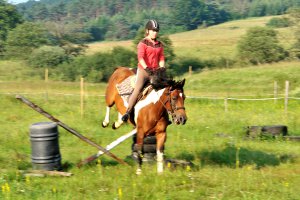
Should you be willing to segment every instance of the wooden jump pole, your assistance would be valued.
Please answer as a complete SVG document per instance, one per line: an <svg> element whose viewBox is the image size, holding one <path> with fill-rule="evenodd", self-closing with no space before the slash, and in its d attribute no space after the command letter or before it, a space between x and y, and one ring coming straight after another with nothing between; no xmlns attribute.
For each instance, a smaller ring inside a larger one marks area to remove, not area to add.
<svg viewBox="0 0 300 200"><path fill-rule="evenodd" d="M114 159L120 163L126 165L127 165L127 163L110 152L101 146L90 140L76 131L59 120L55 118L50 114L35 104L20 95L16 95L16 99L20 100L21 101L33 109L46 117L52 121L57 123L60 126L72 134L89 144L97 148L107 155Z"/></svg>
<svg viewBox="0 0 300 200"><path fill-rule="evenodd" d="M105 149L109 151L110 150L112 149L133 135L136 134L137 130L136 127L135 129L124 135L120 137L108 145L107 145ZM77 168L78 166L79 168L83 165L88 163L91 162L96 159L100 156L103 155L104 152L100 150L101 151L97 151L99 152L83 160L77 164Z"/></svg>

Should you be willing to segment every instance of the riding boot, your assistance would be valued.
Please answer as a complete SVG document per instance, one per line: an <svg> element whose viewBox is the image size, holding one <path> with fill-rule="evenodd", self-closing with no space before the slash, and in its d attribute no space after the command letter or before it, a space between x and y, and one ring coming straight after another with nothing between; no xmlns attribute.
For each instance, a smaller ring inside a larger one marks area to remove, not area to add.
<svg viewBox="0 0 300 200"><path fill-rule="evenodd" d="M128 109L125 114L122 116L121 120L125 122L129 119L129 116L130 112Z"/></svg>

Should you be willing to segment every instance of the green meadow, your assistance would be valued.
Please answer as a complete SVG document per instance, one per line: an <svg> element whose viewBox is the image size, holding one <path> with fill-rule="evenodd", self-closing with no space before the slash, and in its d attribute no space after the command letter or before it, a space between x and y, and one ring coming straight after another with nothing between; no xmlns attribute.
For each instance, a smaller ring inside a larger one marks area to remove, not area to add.
<svg viewBox="0 0 300 200"><path fill-rule="evenodd" d="M102 128L101 124L105 114L104 92L106 84L85 83L84 87L85 91L83 113L81 113L80 90L80 82L60 82L52 81L50 71L48 83L43 80L44 70L31 70L24 62L10 61L0 61L0 187L0 199L110 199L162 199L166 200L203 199L242 200L281 199L296 200L300 199L298 186L300 182L300 142L279 138L246 138L247 127L258 125L287 125L289 135L300 136L300 84L300 62L285 62L267 65L205 70L200 73L184 74L176 79L186 79L185 92L187 96L185 103L188 120L186 126L169 125L165 152L165 158L184 160L192 162L193 167L186 167L167 165L163 174L156 174L156 164L144 164L142 176L135 175L136 164L130 159L132 140L129 139L110 151L127 162L127 166L120 164L105 154L81 168L76 167L77 163L98 151L95 147L91 146L59 127L59 142L62 159L63 171L72 173L72 177L48 176L42 177L26 176L26 171L32 170L29 126L35 122L50 121L15 98L17 94L22 95L86 137L104 147L133 128L129 125L125 125L118 129ZM242 34L240 28L231 28L229 33L220 34L225 26L232 27L246 27L252 25L247 20L232 22L198 31L203 33L210 30L206 39L190 32L171 35L177 54L184 56L184 49L176 47L177 43L181 48L185 43L179 40L195 37L196 42L191 51L187 46L185 50L196 54L197 47L199 55L208 56L215 48L215 55L226 55L234 50L232 46ZM236 38L222 49L213 38ZM289 100L286 108L284 101L286 81L289 81ZM116 109L112 109L111 121L117 117ZM276 96L280 99L274 100L274 82L277 83ZM265 23L266 19L256 18L254 23ZM209 48L199 45L206 40ZM284 35L288 35L288 30L283 30Z"/></svg>

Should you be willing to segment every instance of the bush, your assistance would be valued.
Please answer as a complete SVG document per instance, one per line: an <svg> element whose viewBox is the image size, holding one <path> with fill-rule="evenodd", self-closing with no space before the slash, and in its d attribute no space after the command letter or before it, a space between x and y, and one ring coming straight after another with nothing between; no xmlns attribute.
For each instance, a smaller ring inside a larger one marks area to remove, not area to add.
<svg viewBox="0 0 300 200"><path fill-rule="evenodd" d="M277 38L277 32L271 28L261 27L253 27L248 30L246 34L238 43L238 55L239 59L243 62L249 62L253 64L269 63L273 62L277 62L284 59L288 56L287 52L281 47Z"/></svg>
<svg viewBox="0 0 300 200"><path fill-rule="evenodd" d="M270 19L268 23L266 25L270 27L276 28L280 28L287 27L291 26L291 22L288 18L284 17L281 18L275 17L271 19Z"/></svg>
<svg viewBox="0 0 300 200"><path fill-rule="evenodd" d="M61 47L55 46L43 46L39 48L34 50L30 56L28 60L28 61L31 66L38 67L54 67L68 60L68 58L65 52Z"/></svg>
<svg viewBox="0 0 300 200"><path fill-rule="evenodd" d="M63 75L62 79L68 81L78 80L80 76L86 78L90 82L96 82L107 81L114 70L117 66L136 67L137 65L137 59L135 53L122 47L116 47L109 53L98 53L93 55L85 56L80 56L76 57L68 63L63 63L57 67L57 74L59 70Z"/></svg>

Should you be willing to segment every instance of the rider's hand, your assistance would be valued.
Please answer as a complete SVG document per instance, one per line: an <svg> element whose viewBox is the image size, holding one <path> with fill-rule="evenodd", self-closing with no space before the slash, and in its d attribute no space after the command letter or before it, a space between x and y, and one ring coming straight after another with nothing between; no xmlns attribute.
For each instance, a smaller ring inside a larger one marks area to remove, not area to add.
<svg viewBox="0 0 300 200"><path fill-rule="evenodd" d="M145 67L145 71L149 74L147 75L151 76L155 73L154 72L151 68L147 67L146 69Z"/></svg>

